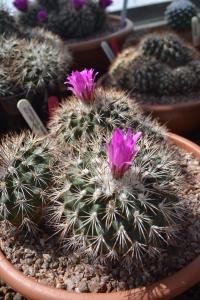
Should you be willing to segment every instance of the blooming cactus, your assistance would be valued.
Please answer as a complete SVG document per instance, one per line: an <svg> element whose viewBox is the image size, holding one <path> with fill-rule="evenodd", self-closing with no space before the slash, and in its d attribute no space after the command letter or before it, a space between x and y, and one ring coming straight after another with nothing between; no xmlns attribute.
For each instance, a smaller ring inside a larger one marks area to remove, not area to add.
<svg viewBox="0 0 200 300"><path fill-rule="evenodd" d="M96 88L95 79L97 73L94 73L94 69L90 69L90 70L85 69L81 72L77 71L73 71L67 78L65 82L65 84L66 84L70 85L69 90L71 90L74 95L81 101L85 104L89 104L93 102L94 100L95 86Z"/></svg>
<svg viewBox="0 0 200 300"><path fill-rule="evenodd" d="M28 0L14 0L13 3L13 4L15 7L16 8L21 11L24 12L26 12L28 8Z"/></svg>
<svg viewBox="0 0 200 300"><path fill-rule="evenodd" d="M122 178L125 173L129 170L132 164L132 160L136 155L138 151L138 150L135 146L138 140L139 140L141 136L141 132L137 132L134 136L132 133L131 129L129 128L126 136L123 132L123 131L118 128L114 131L110 144L106 144L106 147L109 159L109 165L111 169L114 179L118 179Z"/></svg>

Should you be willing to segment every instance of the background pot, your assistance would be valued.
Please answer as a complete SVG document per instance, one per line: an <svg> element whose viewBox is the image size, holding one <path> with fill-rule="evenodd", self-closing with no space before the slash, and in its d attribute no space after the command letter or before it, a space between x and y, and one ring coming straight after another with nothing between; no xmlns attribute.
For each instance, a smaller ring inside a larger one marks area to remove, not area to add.
<svg viewBox="0 0 200 300"><path fill-rule="evenodd" d="M187 103L168 104L164 105L164 104L160 105L160 104L155 105L145 104L139 104L143 110L145 114L149 115L150 114L155 118L157 118L160 123L166 125L171 132L182 134L186 134L200 129L200 101L192 102L188 101ZM109 87L109 75L105 74L99 79L97 84L98 86Z"/></svg>
<svg viewBox="0 0 200 300"><path fill-rule="evenodd" d="M181 103L165 105L149 105L143 104L141 105L144 112L148 114L151 113L153 117L157 118L160 122L160 123L164 124L173 132L184 134L194 131L199 130L200 128L200 101L196 102L193 102Z"/></svg>
<svg viewBox="0 0 200 300"><path fill-rule="evenodd" d="M154 284L149 286L126 291L124 292L92 294L84 293L74 293L49 287L38 283L32 279L27 277L13 267L4 256L0 250L0 278L6 282L7 284L27 298L31 300L127 300L163 300L167 300L179 295L191 287L199 281L200 277L199 273L200 267L200 256L199 256L187 266L173 275ZM169 140L180 148L186 151L194 154L194 156L200 159L200 147L188 140L174 134L169 134Z"/></svg>
<svg viewBox="0 0 200 300"><path fill-rule="evenodd" d="M85 68L93 68L101 74L105 73L108 69L110 63L104 52L101 47L101 42L106 41L111 44L114 43L117 49L121 50L123 44L126 39L133 31L133 24L130 20L126 19L126 25L122 28L115 32L107 35L103 35L99 37L71 43L66 42L66 45L71 52L73 56L75 64L74 63L74 68L81 70ZM119 16L112 15L108 15L108 21L114 24L119 25L121 20Z"/></svg>

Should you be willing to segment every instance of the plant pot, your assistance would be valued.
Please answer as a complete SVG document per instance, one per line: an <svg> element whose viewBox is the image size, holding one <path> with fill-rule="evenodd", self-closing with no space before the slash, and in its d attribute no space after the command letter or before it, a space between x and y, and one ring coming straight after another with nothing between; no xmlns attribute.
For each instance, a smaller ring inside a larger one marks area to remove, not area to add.
<svg viewBox="0 0 200 300"><path fill-rule="evenodd" d="M158 119L159 122L166 125L172 132L185 134L186 133L200 129L200 101L196 102L192 102L163 105L152 105L142 104L142 109L143 109L145 113L150 114L154 117Z"/></svg>
<svg viewBox="0 0 200 300"><path fill-rule="evenodd" d="M105 73L108 69L110 63L101 46L101 41L106 41L111 44L115 44L116 48L120 50L125 40L133 31L133 24L130 20L126 19L126 25L122 28L115 32L107 35L103 35L99 37L92 38L85 40L69 43L66 41L66 45L71 52L73 56L75 64L74 63L74 68L81 70L85 68L93 68L101 74ZM120 24L120 17L113 15L108 15L108 21L116 24Z"/></svg>
<svg viewBox="0 0 200 300"><path fill-rule="evenodd" d="M36 282L34 279L27 277L17 270L15 268L6 258L0 250L0 278L6 282L10 286L17 291L30 300L124 300L128 299L133 300L156 300L161 299L165 300L170 299L184 292L198 282L200 278L199 274L200 266L200 255L192 262L181 270L169 277L149 286L130 290L123 292L93 294L69 292L50 287ZM170 133L168 135L170 141L175 144L180 148L188 152L191 152L196 158L200 159L200 147L186 139Z"/></svg>
<svg viewBox="0 0 200 300"><path fill-rule="evenodd" d="M154 105L146 104L142 104L140 105L143 110L145 114L149 115L150 114L155 118L157 118L160 123L166 125L171 132L182 134L189 133L196 130L200 130L200 101L194 102L191 101L186 103L166 104L167 105L161 104ZM105 75L101 77L98 81L98 86L102 86L107 87L109 86L109 75L105 74Z"/></svg>

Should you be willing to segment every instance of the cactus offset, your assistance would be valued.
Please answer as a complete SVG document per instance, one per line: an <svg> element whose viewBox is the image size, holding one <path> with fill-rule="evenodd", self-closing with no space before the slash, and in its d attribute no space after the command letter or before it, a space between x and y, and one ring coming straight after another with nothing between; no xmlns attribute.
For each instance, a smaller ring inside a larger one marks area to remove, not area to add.
<svg viewBox="0 0 200 300"><path fill-rule="evenodd" d="M15 34L20 35L20 31L13 16L11 16L7 10L7 9L2 6L0 6L0 35L4 34L4 36L9 36Z"/></svg>
<svg viewBox="0 0 200 300"><path fill-rule="evenodd" d="M165 15L168 25L172 28L178 31L183 31L189 29L191 29L191 21L192 17L197 15L197 9L196 7L191 1L187 0L174 0L167 8L165 12Z"/></svg>
<svg viewBox="0 0 200 300"><path fill-rule="evenodd" d="M23 133L18 136L9 136L4 139L0 148L1 171L0 186L0 220L7 220L16 227L22 227L26 226L31 231L35 229L40 223L42 219L42 211L45 205L45 200L46 190L50 184L52 168L54 161L53 157L49 149L49 143L47 140L34 138L31 134Z"/></svg>
<svg viewBox="0 0 200 300"><path fill-rule="evenodd" d="M91 256L123 260L127 268L132 262L136 264L141 262L144 253L150 254L160 249L177 230L177 225L181 216L181 210L177 204L176 190L179 180L176 161L172 161L173 151L164 141L157 143L148 132L142 134L139 151L134 160L125 173L115 179L108 164L105 147L102 142L110 141L111 133L106 134L102 140L101 132L97 131L87 149L82 143L67 159L65 163L62 158L61 167L62 172L54 175L56 184L52 198L53 206L51 210L53 225L60 234L61 242L68 248L72 247L83 253L88 252ZM135 128L135 132L139 129Z"/></svg>

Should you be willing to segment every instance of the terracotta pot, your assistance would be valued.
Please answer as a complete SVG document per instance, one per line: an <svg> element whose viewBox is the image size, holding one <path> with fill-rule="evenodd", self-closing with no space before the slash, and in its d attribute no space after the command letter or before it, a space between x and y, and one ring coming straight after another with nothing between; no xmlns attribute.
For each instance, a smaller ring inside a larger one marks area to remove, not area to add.
<svg viewBox="0 0 200 300"><path fill-rule="evenodd" d="M133 31L133 24L130 20L126 19L126 26L111 34L106 35L91 39L86 39L82 41L74 42L70 44L66 41L66 45L73 55L74 60L75 64L74 63L74 68L81 70L85 68L93 68L101 74L105 73L108 69L110 63L104 52L101 47L101 42L106 41L111 44L115 43L116 49L121 50L123 44L125 40ZM120 17L113 15L108 15L108 20L113 23L118 24L120 23Z"/></svg>
<svg viewBox="0 0 200 300"><path fill-rule="evenodd" d="M6 282L7 284L27 298L31 300L127 300L159 300L157 299L167 300L179 295L200 281L200 276L199 272L200 268L200 255L192 262L181 270L169 277L149 286L121 292L109 293L92 294L84 293L75 293L49 287L45 285L37 283L34 279L27 277L17 270L12 265L6 258L0 250L0 278ZM194 156L200 159L200 147L186 139L174 134L169 134L169 140L180 148L186 151L194 154Z"/></svg>
<svg viewBox="0 0 200 300"><path fill-rule="evenodd" d="M192 131L200 129L200 101L196 102L192 102L164 105L149 105L143 104L142 107L145 113L149 114L149 113L160 121L160 123L164 124L173 132L180 133L184 134Z"/></svg>
<svg viewBox="0 0 200 300"><path fill-rule="evenodd" d="M195 101L197 102L192 102L172 104L160 105L140 104L145 114L149 115L150 114L155 118L157 118L161 124L165 124L171 132L182 134L189 133L196 130L200 130L200 101ZM109 87L109 77L106 73L98 80L97 84L98 86Z"/></svg>

